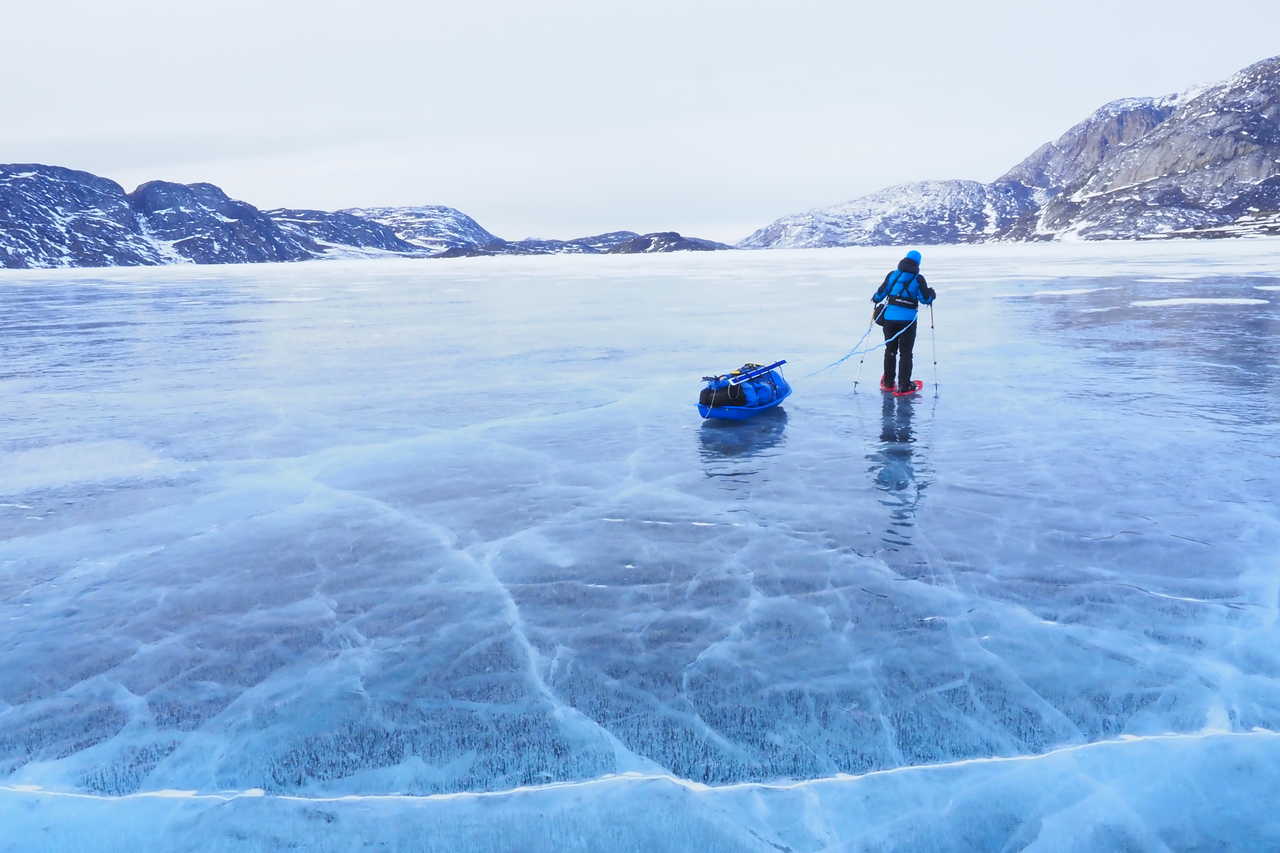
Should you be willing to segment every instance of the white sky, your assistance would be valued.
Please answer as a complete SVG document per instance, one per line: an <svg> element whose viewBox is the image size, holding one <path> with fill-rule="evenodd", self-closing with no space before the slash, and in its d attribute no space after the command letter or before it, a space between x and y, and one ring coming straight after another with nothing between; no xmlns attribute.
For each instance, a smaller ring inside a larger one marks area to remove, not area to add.
<svg viewBox="0 0 1280 853"><path fill-rule="evenodd" d="M1264 0L874 2L787 0L539 0L535 1L333 0L34 0L8 5L0 33L4 102L0 162L43 162L93 171L132 188L144 180L209 181L262 208L442 203L461 208L501 237L570 237L614 229L663 230L734 241L779 216L856 197L892 183L929 178L992 179L1106 101L1125 96L1161 94L1216 80L1280 50L1280 2Z"/></svg>

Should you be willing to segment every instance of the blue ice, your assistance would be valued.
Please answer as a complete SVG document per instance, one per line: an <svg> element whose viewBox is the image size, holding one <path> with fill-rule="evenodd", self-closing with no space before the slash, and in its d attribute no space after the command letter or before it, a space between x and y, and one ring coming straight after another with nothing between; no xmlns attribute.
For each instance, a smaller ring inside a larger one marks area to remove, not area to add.
<svg viewBox="0 0 1280 853"><path fill-rule="evenodd" d="M865 331L870 295L897 254L875 249L4 272L0 282L0 849L355 849L602 850L1175 849L1280 845L1273 798L1280 785L1280 555L1276 240L926 248L925 267L940 297L917 337L917 398L882 396L877 352L815 376ZM738 425L700 421L694 405L701 375L785 357L795 393L781 408Z"/></svg>

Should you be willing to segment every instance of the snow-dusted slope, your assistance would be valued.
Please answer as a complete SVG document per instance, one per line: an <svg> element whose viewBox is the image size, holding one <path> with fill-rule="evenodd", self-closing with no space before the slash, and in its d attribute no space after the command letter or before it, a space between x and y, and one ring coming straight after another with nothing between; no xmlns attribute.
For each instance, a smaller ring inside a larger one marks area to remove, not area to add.
<svg viewBox="0 0 1280 853"><path fill-rule="evenodd" d="M198 263L232 263L305 260L317 256L316 247L308 240L283 231L271 218L250 204L231 199L218 187L207 183L181 184L162 181L153 181L142 185L129 196L129 201L143 223L149 236L183 258Z"/></svg>
<svg viewBox="0 0 1280 853"><path fill-rule="evenodd" d="M785 217L754 233L740 243L742 248L793 248L910 243L944 243L975 242L995 236L1013 227L1020 218L1035 209L1030 191L1015 183L982 184L975 181L929 181L895 186L843 204Z"/></svg>
<svg viewBox="0 0 1280 853"><path fill-rule="evenodd" d="M352 208L339 211L379 223L388 227L402 240L435 253L442 253L448 250L496 247L505 242L480 226L478 222L461 211L442 205Z"/></svg>
<svg viewBox="0 0 1280 853"><path fill-rule="evenodd" d="M281 229L301 240L309 241L323 248L342 253L353 249L403 253L422 253L421 248L400 239L392 229L380 223L347 213L305 209L279 209L264 211Z"/></svg>
<svg viewBox="0 0 1280 853"><path fill-rule="evenodd" d="M1248 233L1280 233L1280 56L1247 67L1222 84L1159 98L1128 98L1109 103L988 185L970 181L939 181L898 185L844 204L784 217L748 236L740 245L751 248L970 242L996 239L1131 238L1162 236L1223 236Z"/></svg>

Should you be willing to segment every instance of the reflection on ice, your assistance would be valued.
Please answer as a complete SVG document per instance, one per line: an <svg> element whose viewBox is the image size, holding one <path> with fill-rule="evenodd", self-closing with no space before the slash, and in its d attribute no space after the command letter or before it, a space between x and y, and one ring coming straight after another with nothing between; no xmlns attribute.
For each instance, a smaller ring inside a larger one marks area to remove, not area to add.
<svg viewBox="0 0 1280 853"><path fill-rule="evenodd" d="M749 458L778 447L784 442L788 416L785 408L779 407L765 411L748 420L734 421L709 419L702 422L699 432L699 439L704 460L710 462L733 457Z"/></svg>
<svg viewBox="0 0 1280 853"><path fill-rule="evenodd" d="M930 483L926 472L918 472L919 462L915 457L912 420L919 400L915 397L896 397L890 394L883 394L881 418L880 445L868 458L875 485L883 494L880 503L889 510L889 518L881 538L886 547L891 551L910 546L918 506Z"/></svg>

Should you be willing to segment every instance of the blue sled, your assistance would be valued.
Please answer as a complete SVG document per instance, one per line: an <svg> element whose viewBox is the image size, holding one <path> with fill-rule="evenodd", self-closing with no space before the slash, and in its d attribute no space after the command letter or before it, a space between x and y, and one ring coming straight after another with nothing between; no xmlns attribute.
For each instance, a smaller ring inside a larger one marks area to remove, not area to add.
<svg viewBox="0 0 1280 853"><path fill-rule="evenodd" d="M727 375L703 377L708 384L702 389L697 407L702 417L730 420L746 420L762 412L775 408L791 394L792 390L777 368L787 362L781 360L765 366L749 364Z"/></svg>

